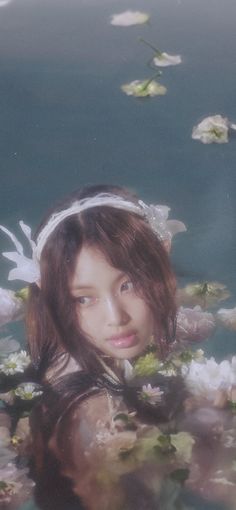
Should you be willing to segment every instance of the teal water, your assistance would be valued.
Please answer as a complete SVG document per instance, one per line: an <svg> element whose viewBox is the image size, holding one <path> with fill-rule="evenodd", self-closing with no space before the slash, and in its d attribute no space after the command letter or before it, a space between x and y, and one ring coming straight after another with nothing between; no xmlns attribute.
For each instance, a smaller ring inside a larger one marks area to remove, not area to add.
<svg viewBox="0 0 236 510"><path fill-rule="evenodd" d="M236 238L236 135L232 134L229 143L224 145L205 145L191 139L192 128L204 117L218 113L236 123L236 34L235 30L236 4L234 0L131 0L21 0L12 0L11 4L0 8L0 60L1 64L0 87L0 161L1 183L0 222L16 232L16 223L20 219L35 227L46 209L56 200L75 188L85 184L112 183L128 186L136 190L145 201L170 205L173 217L186 222L188 232L175 237L172 254L173 263L181 286L192 281L216 280L227 285L232 294L231 299L219 306L234 307L236 292L235 272ZM140 40L141 36L163 51L182 55L183 65L163 69L163 74L160 80L168 89L166 96L141 100L126 96L120 89L121 84L137 79L144 79L152 75L147 63L153 54ZM147 11L151 15L149 24L126 28L114 27L109 24L110 15L129 9ZM219 358L235 352L235 333L218 328L214 338L206 342L206 350ZM0 286L15 288L16 284L7 283L8 262L0 260ZM5 237L0 236L0 251L10 248ZM17 325L12 327L23 339L23 330Z"/></svg>
<svg viewBox="0 0 236 510"><path fill-rule="evenodd" d="M230 142L224 145L205 145L191 139L192 127L204 117L218 112L236 122L235 90L236 86L235 57L236 38L235 31L236 5L234 1L204 0L137 0L131 5L125 0L16 0L0 9L0 48L1 62L0 95L1 128L0 147L1 190L0 215L2 223L14 229L17 220L22 218L34 227L44 212L55 200L79 186L90 183L116 183L133 187L145 200L170 205L173 216L183 220L188 228L187 234L179 235L174 242L173 261L182 284L189 280L218 280L228 285L234 297L236 289L235 278L235 263L236 173L235 169L236 135L232 134ZM169 89L166 96L143 100L128 97L119 89L123 83L148 77L152 74L146 63L153 56L152 51L139 41L141 36L163 51L182 54L183 62L180 66L165 68L160 81ZM151 16L149 24L123 28L110 26L110 16L129 8L147 11ZM8 263L0 260L0 284L5 287ZM232 352L234 341L229 333L224 332L227 338L223 349ZM6 240L0 237L1 248L6 250ZM222 350L220 339L216 348ZM234 298L227 305L234 306Z"/></svg>

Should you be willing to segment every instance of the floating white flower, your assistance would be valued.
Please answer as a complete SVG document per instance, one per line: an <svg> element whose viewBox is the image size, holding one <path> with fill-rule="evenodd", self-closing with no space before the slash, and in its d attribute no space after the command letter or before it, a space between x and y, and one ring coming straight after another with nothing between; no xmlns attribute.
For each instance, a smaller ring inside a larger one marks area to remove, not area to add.
<svg viewBox="0 0 236 510"><path fill-rule="evenodd" d="M153 405L154 405L161 402L162 396L164 392L159 389L161 388L157 387L152 387L151 384L147 384L142 386L142 390L140 394L140 398L143 400L144 400Z"/></svg>
<svg viewBox="0 0 236 510"><path fill-rule="evenodd" d="M192 138L196 140L200 140L203 144L216 143L228 143L228 134L229 128L236 130L236 125L231 123L227 118L220 115L213 115L215 116L210 116L203 119L198 125L193 128L192 134Z"/></svg>
<svg viewBox="0 0 236 510"><path fill-rule="evenodd" d="M38 396L39 396L43 393L42 392L37 384L28 382L30 383L23 383L18 386L14 391L14 394L19 397L23 400L31 400Z"/></svg>
<svg viewBox="0 0 236 510"><path fill-rule="evenodd" d="M222 308L218 310L217 314L217 318L220 323L225 326L229 328L229 329L236 330L236 307L232 309L226 309Z"/></svg>
<svg viewBox="0 0 236 510"><path fill-rule="evenodd" d="M112 15L111 20L111 24L115 26L119 26L126 27L134 25L147 23L149 20L150 16L148 13L137 11L128 10L121 13Z"/></svg>
<svg viewBox="0 0 236 510"><path fill-rule="evenodd" d="M23 300L17 297L13 291L6 289L0 288L0 327L10 322L19 320L23 318L24 312L24 304Z"/></svg>
<svg viewBox="0 0 236 510"><path fill-rule="evenodd" d="M200 341L205 339L212 335L215 329L216 325L215 320L213 314L208 312L204 312L200 306L195 306L193 309L189 308L185 308L181 306L178 310L177 317L177 322L176 335L179 340Z"/></svg>
<svg viewBox="0 0 236 510"><path fill-rule="evenodd" d="M30 364L30 358L27 354L26 351L23 350L18 353L15 353L11 354L6 358L2 360L2 363L0 363L0 372L2 372L6 375L15 375L15 374L24 372L25 368Z"/></svg>
<svg viewBox="0 0 236 510"><path fill-rule="evenodd" d="M160 84L153 79L148 79L144 80L135 80L129 83L125 84L121 86L122 91L125 92L128 96L141 97L149 97L147 96L153 97L157 95L165 95L167 91L166 87Z"/></svg>
<svg viewBox="0 0 236 510"><path fill-rule="evenodd" d="M163 52L158 49L147 41L141 37L140 41L152 49L155 53L155 55L152 61L155 66L158 67L164 67L176 65L181 64L182 60L180 55L171 55L165 52Z"/></svg>
<svg viewBox="0 0 236 510"><path fill-rule="evenodd" d="M165 52L158 52L154 58L153 59L153 64L158 67L164 67L177 65L181 63L182 61L181 56L179 55L171 55Z"/></svg>
<svg viewBox="0 0 236 510"><path fill-rule="evenodd" d="M218 391L223 390L228 393L235 384L236 382L236 356L234 361L234 357L231 363L227 360L217 363L214 358L206 360L203 364L192 360L187 371L185 366L182 371L187 386L193 395L206 398L210 400L214 401Z"/></svg>
<svg viewBox="0 0 236 510"><path fill-rule="evenodd" d="M217 304L217 303L230 297L230 293L226 286L219 282L214 281L210 282L207 281L203 282L197 282L186 285L184 288L178 290L178 300L181 304L190 305L200 305L205 308Z"/></svg>

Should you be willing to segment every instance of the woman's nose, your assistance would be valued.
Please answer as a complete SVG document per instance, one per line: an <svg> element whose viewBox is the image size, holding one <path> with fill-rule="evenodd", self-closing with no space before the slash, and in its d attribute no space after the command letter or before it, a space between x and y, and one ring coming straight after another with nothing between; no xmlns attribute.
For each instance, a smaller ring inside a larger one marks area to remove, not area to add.
<svg viewBox="0 0 236 510"><path fill-rule="evenodd" d="M127 324L129 321L129 315L122 303L120 303L119 299L115 297L110 297L105 299L106 312L107 316L107 321L108 325L114 326L118 326Z"/></svg>

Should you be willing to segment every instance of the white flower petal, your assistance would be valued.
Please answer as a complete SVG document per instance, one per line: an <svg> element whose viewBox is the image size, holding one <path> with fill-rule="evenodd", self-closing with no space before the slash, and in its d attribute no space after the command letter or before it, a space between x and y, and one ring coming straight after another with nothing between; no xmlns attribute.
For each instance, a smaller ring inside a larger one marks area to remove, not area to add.
<svg viewBox="0 0 236 510"><path fill-rule="evenodd" d="M226 309L222 308L218 310L217 314L217 318L220 323L225 326L229 328L229 329L236 330L236 307L232 309Z"/></svg>
<svg viewBox="0 0 236 510"><path fill-rule="evenodd" d="M193 128L192 134L192 138L196 140L200 140L203 144L216 143L228 143L228 134L229 122L227 118L224 118L220 115L215 115L207 117L201 121L198 125Z"/></svg>
<svg viewBox="0 0 236 510"><path fill-rule="evenodd" d="M32 232L30 227L21 220L22 221L19 221L20 226L23 232L28 240L30 245L33 251L34 248L35 250L36 244L32 239L31 236L31 232Z"/></svg>
<svg viewBox="0 0 236 510"><path fill-rule="evenodd" d="M122 91L126 93L128 95L136 97L149 97L147 96L153 97L157 95L165 95L167 91L166 87L160 84L154 80L150 81L151 80L135 80L131 82L121 86Z"/></svg>
<svg viewBox="0 0 236 510"><path fill-rule="evenodd" d="M25 351L21 350L19 353L15 353L11 354L6 358L2 360L2 363L0 363L0 372L2 372L6 375L15 375L15 374L24 372L25 368L30 364L30 358Z"/></svg>
<svg viewBox="0 0 236 510"><path fill-rule="evenodd" d="M225 360L220 363L216 363L215 359L211 358L203 363L199 363L195 361L192 361L189 367L188 371L184 370L182 372L186 385L193 395L203 397L213 401L220 390L223 390L229 393L235 383L235 368L232 361Z"/></svg>
<svg viewBox="0 0 236 510"><path fill-rule="evenodd" d="M150 17L149 14L148 14L144 12L127 10L121 13L112 15L110 23L114 26L119 26L126 27L139 24L147 23Z"/></svg>
<svg viewBox="0 0 236 510"><path fill-rule="evenodd" d="M179 55L171 55L165 52L162 52L154 57L153 60L154 65L158 67L164 67L176 65L180 64L182 61L181 56Z"/></svg>
<svg viewBox="0 0 236 510"><path fill-rule="evenodd" d="M18 320L22 318L24 314L24 304L22 299L16 297L14 292L10 290L6 289L0 288L0 327L10 322Z"/></svg>
<svg viewBox="0 0 236 510"><path fill-rule="evenodd" d="M12 233L5 227L1 225L0 224L0 229L9 236L12 241L14 244L19 254L23 254L23 248L21 243L17 240L16 236Z"/></svg>
<svg viewBox="0 0 236 510"><path fill-rule="evenodd" d="M39 385L36 385L38 384L27 382L29 383L23 383L17 386L17 387L14 391L15 395L19 397L23 400L31 400L38 396L39 396L43 393L42 392Z"/></svg>

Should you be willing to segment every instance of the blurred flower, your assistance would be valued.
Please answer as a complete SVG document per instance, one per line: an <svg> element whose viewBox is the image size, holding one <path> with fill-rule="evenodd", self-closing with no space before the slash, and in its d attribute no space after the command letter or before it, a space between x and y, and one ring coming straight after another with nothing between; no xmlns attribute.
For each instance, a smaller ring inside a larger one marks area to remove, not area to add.
<svg viewBox="0 0 236 510"><path fill-rule="evenodd" d="M126 27L134 25L147 23L150 17L150 15L144 12L127 10L121 13L112 15L111 20L111 24L115 26L119 26Z"/></svg>
<svg viewBox="0 0 236 510"><path fill-rule="evenodd" d="M10 353L17 351L20 347L20 343L17 341L11 336L7 336L7 337L0 338L0 357L8 355Z"/></svg>
<svg viewBox="0 0 236 510"><path fill-rule="evenodd" d="M224 300L230 297L230 293L225 285L218 282L210 282L207 281L203 282L197 282L189 284L183 288L178 290L177 298L180 304L196 305L198 304L204 308L215 305L220 301Z"/></svg>
<svg viewBox="0 0 236 510"><path fill-rule="evenodd" d="M218 310L217 314L217 318L220 323L221 324L229 328L229 329L236 330L236 307L232 309L226 309L222 308Z"/></svg>
<svg viewBox="0 0 236 510"><path fill-rule="evenodd" d="M18 386L14 391L14 394L24 400L31 400L38 396L39 396L43 393L40 389L39 391L40 386L34 383L29 383L31 382L27 383L23 383Z"/></svg>
<svg viewBox="0 0 236 510"><path fill-rule="evenodd" d="M212 313L204 312L200 306L195 306L193 309L189 308L185 308L181 306L178 310L177 317L177 322L176 335L178 340L199 341L203 340L207 338L212 335L215 329L216 325L214 317Z"/></svg>
<svg viewBox="0 0 236 510"><path fill-rule="evenodd" d="M19 290L15 292L15 296L18 298L20 298L24 301L26 302L28 300L29 294L29 287L24 287Z"/></svg>
<svg viewBox="0 0 236 510"><path fill-rule="evenodd" d="M144 80L135 80L127 84L122 85L121 87L122 91L126 93L127 95L137 97L149 97L147 96L153 97L157 95L165 95L167 91L166 87L160 84L153 79L148 79Z"/></svg>
<svg viewBox="0 0 236 510"><path fill-rule="evenodd" d="M176 376L181 373L184 376L188 372L190 363L194 360L200 363L205 361L204 352L201 348L193 351L191 350L186 350L178 352L175 351L171 353L170 357L163 363L163 367L157 372L166 376Z"/></svg>
<svg viewBox="0 0 236 510"><path fill-rule="evenodd" d="M236 357L233 357L231 363L227 360L217 363L214 358L207 360L203 363L192 361L186 371L186 366L183 367L182 374L185 378L185 382L188 388L193 395L206 398L213 401L216 397L217 394L221 389L229 393L231 389L236 383Z"/></svg>
<svg viewBox="0 0 236 510"><path fill-rule="evenodd" d="M159 389L161 388L157 387L152 387L151 384L147 384L142 386L142 390L140 394L140 398L145 401L146 401L151 404L154 405L161 402L162 396L164 392Z"/></svg>
<svg viewBox="0 0 236 510"><path fill-rule="evenodd" d="M14 353L9 355L7 358L3 359L1 364L0 365L0 372L2 372L6 375L13 375L20 372L20 373L25 371L24 370L30 363L30 358L27 354L26 351L23 350L18 353Z"/></svg>
<svg viewBox="0 0 236 510"><path fill-rule="evenodd" d="M9 463L4 467L0 469L0 503L6 504L10 502L12 497L13 496L23 489L24 492L22 494L25 498L25 496L29 497L29 489L31 489L34 484L32 480L27 477L28 471L27 469L18 469L13 463Z"/></svg>
<svg viewBox="0 0 236 510"><path fill-rule="evenodd" d="M16 321L23 318L24 313L24 304L22 299L17 297L13 291L6 289L0 288L0 327L12 321Z"/></svg>
<svg viewBox="0 0 236 510"><path fill-rule="evenodd" d="M15 447L16 447L20 444L22 443L22 438L16 435L14 435L11 437L11 441L10 441L12 446Z"/></svg>
<svg viewBox="0 0 236 510"><path fill-rule="evenodd" d="M195 442L195 441L190 433L188 432L183 431L176 434L172 434L170 435L171 441L171 443L174 447L176 451L176 456L181 460L187 463L189 463L191 459L192 449Z"/></svg>
<svg viewBox="0 0 236 510"><path fill-rule="evenodd" d="M153 58L153 62L155 66L160 67L164 67L176 65L180 64L182 61L181 56L179 55L171 55L165 52L158 52L156 56Z"/></svg>
<svg viewBox="0 0 236 510"><path fill-rule="evenodd" d="M155 374L162 364L160 362L156 357L157 356L153 353L149 353L144 356L139 357L137 361L135 362L134 367L134 374L137 376L146 376Z"/></svg>
<svg viewBox="0 0 236 510"><path fill-rule="evenodd" d="M192 138L196 140L200 140L202 143L207 144L214 142L215 143L228 143L228 132L229 128L236 129L236 125L231 123L227 118L220 115L213 115L215 116L210 116L203 119L198 125L193 128L192 134Z"/></svg>

